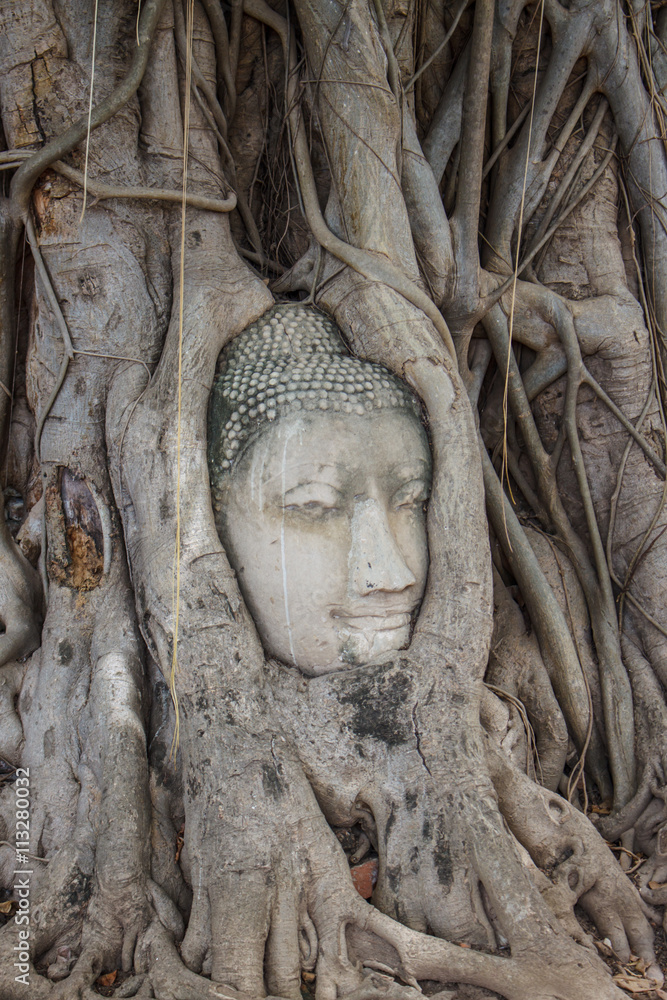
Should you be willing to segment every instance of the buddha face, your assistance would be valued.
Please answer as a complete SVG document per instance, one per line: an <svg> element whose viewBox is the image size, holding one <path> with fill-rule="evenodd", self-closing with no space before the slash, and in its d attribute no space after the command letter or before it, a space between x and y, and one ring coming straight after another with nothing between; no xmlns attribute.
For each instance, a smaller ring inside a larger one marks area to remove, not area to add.
<svg viewBox="0 0 667 1000"><path fill-rule="evenodd" d="M431 459L426 435L417 417L404 409L388 408L367 414L297 413L268 424L237 462L227 478L218 529L267 653L312 676L370 662L409 643L412 616L424 593L428 564L424 506L430 487Z"/></svg>

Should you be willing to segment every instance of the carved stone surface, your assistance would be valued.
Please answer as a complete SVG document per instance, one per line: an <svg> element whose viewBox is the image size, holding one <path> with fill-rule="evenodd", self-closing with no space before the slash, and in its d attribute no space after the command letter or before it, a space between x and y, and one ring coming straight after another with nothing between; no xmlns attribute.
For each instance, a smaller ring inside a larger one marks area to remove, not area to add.
<svg viewBox="0 0 667 1000"><path fill-rule="evenodd" d="M222 357L209 413L209 463L218 529L267 652L311 675L367 663L408 644L413 615L424 592L428 563L424 508L430 486L431 457L417 402L404 385L384 368L348 356L333 322L311 308L294 304L277 306L244 332Z"/></svg>

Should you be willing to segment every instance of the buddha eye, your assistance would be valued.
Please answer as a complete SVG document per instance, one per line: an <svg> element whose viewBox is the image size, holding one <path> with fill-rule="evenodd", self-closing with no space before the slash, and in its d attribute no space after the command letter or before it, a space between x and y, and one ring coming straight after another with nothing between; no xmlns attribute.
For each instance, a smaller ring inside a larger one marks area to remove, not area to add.
<svg viewBox="0 0 667 1000"><path fill-rule="evenodd" d="M282 507L284 511L293 512L311 517L326 516L339 510L335 505L315 500L311 500L306 502L286 504Z"/></svg>
<svg viewBox="0 0 667 1000"><path fill-rule="evenodd" d="M417 479L406 484L394 495L394 503L396 511L414 511L420 508L425 511L425 506L429 498L429 493L428 484L421 479Z"/></svg>
<svg viewBox="0 0 667 1000"><path fill-rule="evenodd" d="M327 483L310 483L302 484L287 491L283 499L283 511L291 512L313 518L326 516L338 510L340 506L341 496L338 490Z"/></svg>

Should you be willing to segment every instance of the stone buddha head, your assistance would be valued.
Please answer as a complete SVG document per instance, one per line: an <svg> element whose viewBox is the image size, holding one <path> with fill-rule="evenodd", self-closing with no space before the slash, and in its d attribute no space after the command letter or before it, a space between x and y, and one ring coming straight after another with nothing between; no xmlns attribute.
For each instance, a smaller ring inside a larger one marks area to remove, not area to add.
<svg viewBox="0 0 667 1000"><path fill-rule="evenodd" d="M351 358L334 323L314 308L285 302L272 308L241 334L221 353L209 409L209 468L216 525L267 653L311 676L371 662L408 645L413 617L423 595L429 565L424 512L431 479L431 456L417 401L402 382L380 366Z"/></svg>

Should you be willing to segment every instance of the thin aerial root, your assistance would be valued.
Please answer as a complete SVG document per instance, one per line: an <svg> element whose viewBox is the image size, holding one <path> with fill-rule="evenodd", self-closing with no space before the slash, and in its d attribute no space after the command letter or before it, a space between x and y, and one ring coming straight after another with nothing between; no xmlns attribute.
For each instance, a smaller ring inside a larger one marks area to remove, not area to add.
<svg viewBox="0 0 667 1000"><path fill-rule="evenodd" d="M388 286L424 312L438 331L452 358L456 361L456 353L449 330L440 311L426 293L397 267L387 260L381 260L361 249L346 243L333 234L326 224L320 208L303 120L295 101L294 58L288 37L286 21L272 10L264 0L245 0L244 7L247 14L272 27L280 36L286 60L292 60L290 67L290 117L294 138L294 154L305 213L313 235L324 249L369 280L375 280Z"/></svg>

